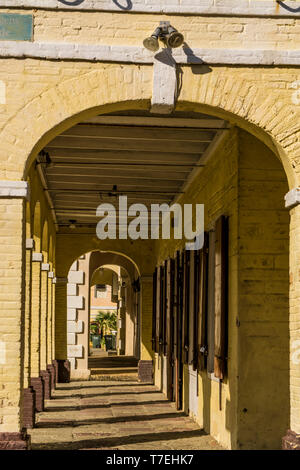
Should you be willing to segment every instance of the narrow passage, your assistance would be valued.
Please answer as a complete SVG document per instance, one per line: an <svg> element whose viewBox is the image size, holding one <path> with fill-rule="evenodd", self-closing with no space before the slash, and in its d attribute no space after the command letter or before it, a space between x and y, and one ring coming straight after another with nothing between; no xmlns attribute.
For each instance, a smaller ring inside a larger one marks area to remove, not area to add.
<svg viewBox="0 0 300 470"><path fill-rule="evenodd" d="M127 450L164 450L199 450L216 450L221 448L217 442L210 436L204 433L194 421L183 413L176 411L173 403L169 402L155 386L141 384L135 381L122 381L93 380L82 382L72 382L68 384L58 384L51 400L47 401L45 411L37 415L37 424L35 429L29 430L32 443L32 449L39 450L110 449Z"/></svg>

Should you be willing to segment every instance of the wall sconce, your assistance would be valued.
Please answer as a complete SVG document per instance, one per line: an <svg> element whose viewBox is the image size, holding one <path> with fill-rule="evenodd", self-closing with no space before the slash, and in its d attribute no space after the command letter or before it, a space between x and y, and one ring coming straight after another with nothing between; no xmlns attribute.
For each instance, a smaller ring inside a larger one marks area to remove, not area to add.
<svg viewBox="0 0 300 470"><path fill-rule="evenodd" d="M169 21L161 21L159 25L150 37L144 39L143 43L144 47L153 52L156 52L159 48L159 40L161 40L167 47L171 48L175 48L179 47L183 44L184 40L184 36L173 27L171 26Z"/></svg>

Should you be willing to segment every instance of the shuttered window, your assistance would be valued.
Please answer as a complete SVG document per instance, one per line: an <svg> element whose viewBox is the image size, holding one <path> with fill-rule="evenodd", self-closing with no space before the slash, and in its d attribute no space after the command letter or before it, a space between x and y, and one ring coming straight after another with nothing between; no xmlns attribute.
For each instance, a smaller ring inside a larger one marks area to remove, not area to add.
<svg viewBox="0 0 300 470"><path fill-rule="evenodd" d="M152 314L152 351L157 352L156 330L156 321L157 297L157 268L156 268L153 274L153 293Z"/></svg>
<svg viewBox="0 0 300 470"><path fill-rule="evenodd" d="M217 220L215 228L215 310L215 339L214 362L214 371L215 377L222 379L225 377L226 371L227 347L227 294L228 272L227 268L228 262L228 220L223 216Z"/></svg>
<svg viewBox="0 0 300 470"><path fill-rule="evenodd" d="M201 371L205 369L207 364L208 340L208 320L207 316L208 302L208 234L204 233L204 244L202 249L197 254L197 270L195 275L197 279L198 288L196 294L197 295L196 302L197 307L195 313L197 315L195 325L195 339L197 346L197 351L195 355L195 363L194 367Z"/></svg>
<svg viewBox="0 0 300 470"><path fill-rule="evenodd" d="M183 361L185 364L188 363L189 355L189 327L190 305L190 251L186 250L183 253L183 326L182 330L183 338Z"/></svg>

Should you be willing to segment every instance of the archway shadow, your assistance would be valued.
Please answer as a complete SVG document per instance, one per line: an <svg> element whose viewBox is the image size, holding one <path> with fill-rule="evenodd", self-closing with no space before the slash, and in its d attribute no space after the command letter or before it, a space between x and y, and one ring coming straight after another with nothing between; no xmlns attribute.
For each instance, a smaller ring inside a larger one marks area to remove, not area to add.
<svg viewBox="0 0 300 470"><path fill-rule="evenodd" d="M109 408L117 406L135 406L137 403L136 401L124 401L122 402L116 402L101 404L95 404L77 405L79 406L74 405L58 407L46 407L44 411L48 413L54 412L75 411L81 411L87 409L94 409ZM139 406L143 405L155 405L166 404L170 403L166 400L156 400L154 401L144 401L138 402Z"/></svg>
<svg viewBox="0 0 300 470"><path fill-rule="evenodd" d="M146 421L146 422L155 420L170 419L177 419L181 417L186 417L186 414L183 412L172 412L168 413L164 413L147 415L128 415L115 417L103 418L85 419L79 420L69 419L53 421L40 421L36 424L36 428L47 428L45 429L52 428L78 427L82 426L98 424L110 424L128 422Z"/></svg>
<svg viewBox="0 0 300 470"><path fill-rule="evenodd" d="M199 438L207 435L203 430L199 429L200 430L182 431L176 431L140 434L128 436L112 437L107 437L99 439L88 439L80 441L50 443L36 444L31 447L35 450L45 450L49 449L62 450L68 450L104 448L108 448L127 445L151 442L168 441L191 438Z"/></svg>

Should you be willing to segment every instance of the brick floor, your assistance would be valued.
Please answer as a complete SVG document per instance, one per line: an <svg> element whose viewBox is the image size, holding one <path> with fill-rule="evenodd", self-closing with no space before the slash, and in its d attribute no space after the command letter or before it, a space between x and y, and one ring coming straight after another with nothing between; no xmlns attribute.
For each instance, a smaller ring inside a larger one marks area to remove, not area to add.
<svg viewBox="0 0 300 470"><path fill-rule="evenodd" d="M32 449L116 449L123 450L136 449L153 450L157 449L176 450L217 450L221 448L213 438L203 432L193 420L175 409L174 404L166 400L163 394L153 386L130 382L102 381L76 382L59 385L51 400L46 402L45 412L37 414L37 428L28 431L32 440Z"/></svg>

